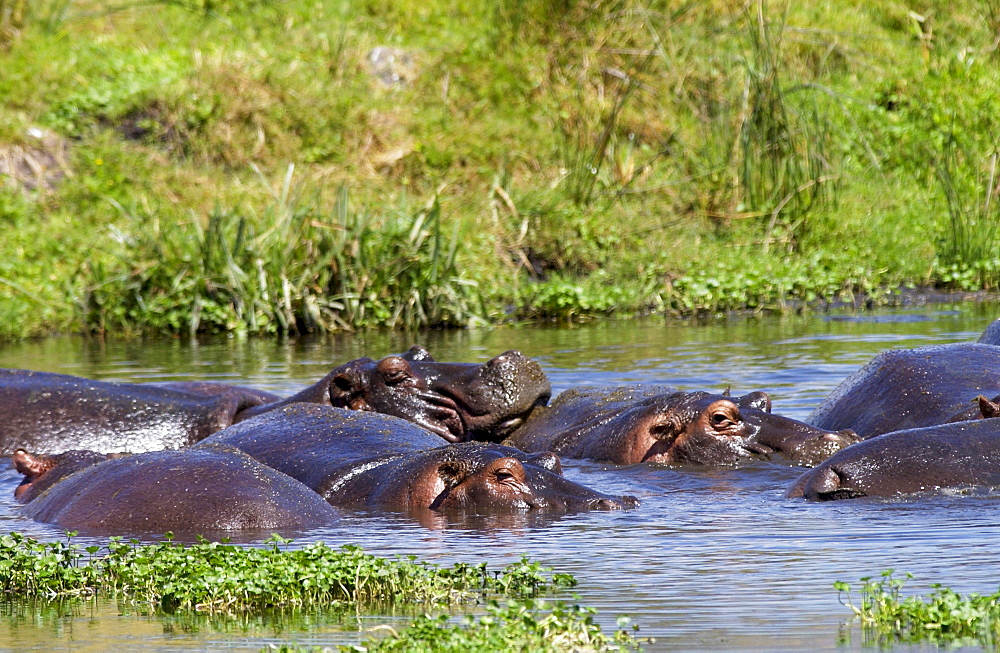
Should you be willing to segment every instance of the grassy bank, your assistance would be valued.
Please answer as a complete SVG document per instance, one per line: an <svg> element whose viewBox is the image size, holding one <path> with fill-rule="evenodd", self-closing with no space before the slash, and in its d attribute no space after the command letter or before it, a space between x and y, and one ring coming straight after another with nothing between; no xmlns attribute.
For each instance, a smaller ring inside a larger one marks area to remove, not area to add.
<svg viewBox="0 0 1000 653"><path fill-rule="evenodd" d="M182 0L111 4L94 0L0 0L0 337L15 338L57 331L297 333L316 330L482 324L514 319L659 312L686 314L735 308L770 309L907 285L994 290L1000 283L1000 202L996 197L1000 80L995 73L1000 11L995 2L827 3L538 0L512 3L388 2Z"/></svg>

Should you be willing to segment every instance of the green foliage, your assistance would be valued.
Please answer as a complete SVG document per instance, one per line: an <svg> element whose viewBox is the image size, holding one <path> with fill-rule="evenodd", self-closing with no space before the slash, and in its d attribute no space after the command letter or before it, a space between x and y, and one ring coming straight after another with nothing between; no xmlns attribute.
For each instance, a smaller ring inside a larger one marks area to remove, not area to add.
<svg viewBox="0 0 1000 653"><path fill-rule="evenodd" d="M996 263L1000 256L1000 209L997 162L1000 152L995 147L979 165L981 157L960 149L953 133L945 142L943 157L937 171L942 190L947 203L949 222L945 230L939 257L943 266L969 273L968 278L954 279L959 286L996 287L1000 280Z"/></svg>
<svg viewBox="0 0 1000 653"><path fill-rule="evenodd" d="M370 639L357 646L341 646L340 651L391 651L464 653L468 651L540 651L545 652L570 651L598 651L641 650L639 643L630 633L620 628L610 637L593 621L594 609L558 602L549 604L542 600L510 601L503 606L493 603L486 607L486 615L479 617L465 616L460 623L455 623L446 615L435 616L425 615L417 619L404 630L381 639ZM627 624L627 620L620 620L620 626Z"/></svg>
<svg viewBox="0 0 1000 653"><path fill-rule="evenodd" d="M459 234L443 235L441 209L436 197L416 211L405 205L379 213L350 210L346 188L328 211L294 197L291 166L280 191L263 213L236 214L216 209L204 225L196 218L179 225L164 224L158 215L136 215L126 211L126 228L112 227L114 264L93 264L86 272L86 294L79 299L85 325L96 331L151 328L159 330L200 332L289 333L381 326L413 328L446 325L466 326L481 321L474 282L462 276L455 261Z"/></svg>
<svg viewBox="0 0 1000 653"><path fill-rule="evenodd" d="M783 78L782 41L784 34L784 16L779 20L765 13L765 0L759 0L746 8L741 34L746 41L746 53L743 58L746 75L745 99L739 123L737 162L740 185L741 210L762 216L766 224L763 237L764 251L776 239L786 241L792 250L808 225L807 217L826 198L832 180L830 155L826 148L830 127L817 102L796 106Z"/></svg>
<svg viewBox="0 0 1000 653"><path fill-rule="evenodd" d="M898 643L913 643L928 642L934 645L951 647L972 646L993 650L1000 641L1000 592L985 596L973 593L965 597L939 584L932 585L934 591L927 597L916 596L903 597L902 588L913 576L907 572L905 580L892 577L893 570L885 570L877 580L867 577L861 579L861 603L859 607L852 602L849 583L839 582L834 584L842 599L860 620L865 644L881 647L890 647Z"/></svg>
<svg viewBox="0 0 1000 653"><path fill-rule="evenodd" d="M1000 76L996 76L997 3L956 2L928 9L889 3L644 3L637 0L470 2L317 3L310 0L163 0L111 3L94 0L0 0L0 164L36 144L28 128L56 129L66 144L66 176L55 189L22 189L17 176L0 175L0 339L75 327L98 332L190 332L299 333L313 330L477 324L520 317L565 319L666 309L682 313L740 308L787 308L808 300L862 292L885 298L886 286L927 284L968 290L998 287L996 227L988 173L1000 116ZM412 61L400 85L387 86L373 76L368 55L376 45L398 48ZM259 179L283 179L293 164L296 183L273 190Z"/></svg>
<svg viewBox="0 0 1000 653"><path fill-rule="evenodd" d="M706 268L699 266L673 281L669 289L667 304L670 310L683 314L741 309L786 311L820 299L830 301L842 300L850 301L859 293L866 301L886 300L886 289L894 279L878 269L848 253L837 255L815 253L806 258L742 257L737 255L711 261L711 266Z"/></svg>
<svg viewBox="0 0 1000 653"><path fill-rule="evenodd" d="M7 594L21 598L47 598L103 595L116 598L120 603L168 612L192 610L235 613L294 607L331 605L448 604L472 600L485 593L530 597L575 584L575 579L565 574L548 575L548 569L526 559L491 574L484 565L457 564L447 569L419 561L413 556L394 560L370 556L354 545L334 550L318 542L299 549L281 549L278 545L289 542L275 535L264 548L248 548L204 540L188 546L168 541L145 545L112 537L107 546L83 546L66 542L41 542L13 533L0 537L0 585Z"/></svg>
<svg viewBox="0 0 1000 653"><path fill-rule="evenodd" d="M138 114L154 95L178 80L184 72L179 54L170 51L146 52L123 52L94 45L94 52L87 58L96 65L89 71L89 79L79 88L62 99L53 103L49 114L44 117L45 122L69 136L78 137L101 124L116 124L130 114ZM144 128L140 123L136 128Z"/></svg>

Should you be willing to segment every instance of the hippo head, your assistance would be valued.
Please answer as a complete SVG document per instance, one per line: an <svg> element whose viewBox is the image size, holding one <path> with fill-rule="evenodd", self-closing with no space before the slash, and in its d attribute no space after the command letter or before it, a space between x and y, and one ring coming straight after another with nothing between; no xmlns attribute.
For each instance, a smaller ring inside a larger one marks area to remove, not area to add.
<svg viewBox="0 0 1000 653"><path fill-rule="evenodd" d="M413 456L404 466L394 472L395 479L387 481L383 473L380 483L367 498L372 503L404 505L410 508L428 508L438 511L459 511L482 514L528 511L571 512L579 511L627 509L639 505L634 497L614 497L597 492L563 477L558 457L553 453L529 454L493 443L467 442L434 449Z"/></svg>
<svg viewBox="0 0 1000 653"><path fill-rule="evenodd" d="M482 364L437 363L424 348L415 345L406 354L389 356L377 361L364 357L336 368L322 382L328 389L329 401L333 406L384 413L406 419L426 428L451 443L475 439L498 441L518 427L536 406L546 404L551 394L549 383L539 364L515 350L508 351Z"/></svg>
<svg viewBox="0 0 1000 653"><path fill-rule="evenodd" d="M12 457L12 464L16 471L25 476L14 492L16 501L27 504L57 482L75 472L118 455L114 454L104 454L86 450L74 450L52 455L29 453L22 449L16 451Z"/></svg>
<svg viewBox="0 0 1000 653"><path fill-rule="evenodd" d="M743 457L781 453L802 464L812 465L859 439L853 433L826 431L792 419L772 414L770 399L766 393L756 392L737 397L700 392L679 392L648 397L620 413L625 423L622 432L627 441L620 443L628 453L623 462L691 463L713 465L737 463Z"/></svg>

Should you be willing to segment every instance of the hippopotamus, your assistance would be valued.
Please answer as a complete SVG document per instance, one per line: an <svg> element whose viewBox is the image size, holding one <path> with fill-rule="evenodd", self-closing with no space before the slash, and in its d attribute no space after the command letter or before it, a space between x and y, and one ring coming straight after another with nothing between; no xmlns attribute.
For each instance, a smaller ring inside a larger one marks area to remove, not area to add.
<svg viewBox="0 0 1000 653"><path fill-rule="evenodd" d="M319 382L282 402L248 409L239 416L244 419L273 409L278 406L299 403L311 403L388 414L414 422L449 442L473 440L499 441L520 426L534 409L547 403L551 394L550 383L538 363L515 350L505 352L483 364L443 363L435 361L423 347L413 346L406 354L389 356L377 361L367 358L357 359L335 369Z"/></svg>
<svg viewBox="0 0 1000 653"><path fill-rule="evenodd" d="M978 340L978 343L983 344L987 344L996 346L1000 346L1000 319L996 319L985 329Z"/></svg>
<svg viewBox="0 0 1000 653"><path fill-rule="evenodd" d="M606 388L582 388L562 392L549 407L533 414L526 424L504 443L527 451L552 451L569 458L584 458L617 464L652 463L692 463L706 465L734 465L744 458L781 454L802 465L813 465L859 439L852 433L822 430L792 419L772 414L770 397L764 392L754 392L738 397L698 391L684 392L661 386L622 386Z"/></svg>
<svg viewBox="0 0 1000 653"><path fill-rule="evenodd" d="M958 413L947 420L946 423L979 419L1000 417L1000 394L992 400L982 395L978 395L974 400L974 406Z"/></svg>
<svg viewBox="0 0 1000 653"><path fill-rule="evenodd" d="M842 499L869 496L890 496L944 488L1000 485L1000 419L983 419L895 431L865 440L839 452L798 478L787 493L788 497L821 500Z"/></svg>
<svg viewBox="0 0 1000 653"><path fill-rule="evenodd" d="M843 381L813 412L805 421L824 429L851 429L864 439L890 432L942 424L965 413L978 395L993 396L1000 392L1000 347L981 343L958 343L885 351Z"/></svg>
<svg viewBox="0 0 1000 653"><path fill-rule="evenodd" d="M386 413L411 420L451 442L468 439L499 439L521 424L536 406L546 404L552 390L538 363L515 351L508 351L482 364L441 363L434 361L426 349L414 345L406 354L389 356L377 361L364 357L337 367L321 380L286 400L255 389L210 382L166 382L151 384L112 383L59 374L21 370L0 370L0 455L12 453L19 448L53 453L75 449L139 452L188 446L227 426L285 405L304 402Z"/></svg>
<svg viewBox="0 0 1000 653"><path fill-rule="evenodd" d="M444 444L440 437L410 422L387 415L302 403L284 406L218 432L194 447L230 445L308 485L335 506L398 509L459 510L482 513L499 513L524 510L565 511L630 508L639 503L632 497L610 497L563 478L559 457L551 453L531 454L495 443L475 442Z"/></svg>
<svg viewBox="0 0 1000 653"><path fill-rule="evenodd" d="M173 532L195 534L222 531L300 530L331 525L338 521L340 513L307 486L235 449L222 447L204 447L196 449L171 450L119 456L80 451L49 456L17 451L12 458L15 468L27 477L14 494L24 504L23 515L37 521L94 534L149 533Z"/></svg>
<svg viewBox="0 0 1000 653"><path fill-rule="evenodd" d="M19 449L56 453L76 449L110 452L128 451L139 452L184 446L197 441L231 424L235 415L252 406L260 405L260 397L237 390L209 394L198 394L154 385L105 382L61 374L0 368L0 454L8 455Z"/></svg>

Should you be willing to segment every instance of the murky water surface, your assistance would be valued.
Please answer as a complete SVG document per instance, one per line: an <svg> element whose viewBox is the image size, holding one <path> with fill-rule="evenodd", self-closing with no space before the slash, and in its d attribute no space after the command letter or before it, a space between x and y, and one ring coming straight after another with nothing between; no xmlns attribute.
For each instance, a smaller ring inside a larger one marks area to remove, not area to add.
<svg viewBox="0 0 1000 653"><path fill-rule="evenodd" d="M612 628L617 615L626 614L641 626L640 635L657 638L651 649L807 649L828 648L861 646L860 636L831 586L837 580L853 582L888 568L915 573L913 588L925 591L938 581L961 591L994 592L1000 579L1000 495L938 496L890 500L860 500L815 504L784 499L783 492L802 470L779 461L758 462L736 469L618 467L567 461L567 476L608 493L639 495L643 506L631 512L577 514L542 520L520 517L462 522L416 523L401 515L349 514L338 527L303 533L296 542L355 543L376 554L414 553L433 562L486 561L498 567L527 555L579 579L579 602L599 609L601 624ZM0 367L20 367L118 381L209 379L238 382L287 395L322 377L333 366L362 355L380 357L420 341L440 360L483 361L514 347L542 362L556 393L575 386L662 382L683 389L771 392L775 411L802 420L839 381L884 349L973 340L1000 311L1000 305L953 304L859 315L845 314L690 323L655 320L598 323L574 327L367 335L279 343L225 339L195 343L175 340L117 344L69 338L19 344L0 349ZM384 617L340 619L320 616L276 629L264 619L180 622L173 619L120 615L113 605L91 605L70 609L0 613L0 646L12 649L257 649L273 641L307 645L357 641L357 630L387 621ZM60 538L61 531L21 519L11 498L18 479L11 470L0 472L0 531L19 530L37 538Z"/></svg>

